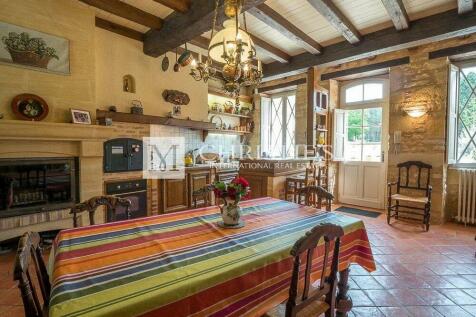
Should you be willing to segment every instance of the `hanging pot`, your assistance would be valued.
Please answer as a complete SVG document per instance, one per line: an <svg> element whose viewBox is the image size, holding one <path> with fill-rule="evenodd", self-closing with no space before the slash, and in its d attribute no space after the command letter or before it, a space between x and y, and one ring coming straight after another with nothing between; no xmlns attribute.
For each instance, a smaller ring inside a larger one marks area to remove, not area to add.
<svg viewBox="0 0 476 317"><path fill-rule="evenodd" d="M181 55L178 60L178 64L182 67L185 67L192 63L193 59L193 57L190 51L186 50Z"/></svg>
<svg viewBox="0 0 476 317"><path fill-rule="evenodd" d="M170 62L169 61L169 57L168 59L167 55L166 53L162 61L162 69L165 73L168 70Z"/></svg>
<svg viewBox="0 0 476 317"><path fill-rule="evenodd" d="M179 72L181 69L181 67L178 61L178 52L176 48L176 63L174 65L174 72Z"/></svg>

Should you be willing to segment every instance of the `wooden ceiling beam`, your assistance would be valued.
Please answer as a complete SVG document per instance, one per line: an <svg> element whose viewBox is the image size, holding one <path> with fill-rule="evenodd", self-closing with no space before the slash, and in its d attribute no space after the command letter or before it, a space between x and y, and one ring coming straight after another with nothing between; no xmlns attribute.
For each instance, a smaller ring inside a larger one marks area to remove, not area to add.
<svg viewBox="0 0 476 317"><path fill-rule="evenodd" d="M458 13L460 14L464 14L473 11L474 6L473 1L474 0L458 0Z"/></svg>
<svg viewBox="0 0 476 317"><path fill-rule="evenodd" d="M309 67L316 66L326 67L373 56L418 46L429 43L448 39L466 35L476 32L476 12L472 11L464 15L459 15L457 9L448 11L413 21L410 29L398 32L392 27L365 35L360 45L356 46L346 42L342 42L325 47L325 51L320 55L314 55L307 53L300 54L292 57L290 63L286 64L275 62L263 66L264 76L269 79L285 76L303 71Z"/></svg>
<svg viewBox="0 0 476 317"><path fill-rule="evenodd" d="M128 4L118 0L80 0L80 1L89 5L126 19L151 28L157 30L161 28L163 24L163 20L155 15L148 13Z"/></svg>
<svg viewBox="0 0 476 317"><path fill-rule="evenodd" d="M190 9L191 1L192 0L154 0L154 1L163 5L173 10L181 13L185 13Z"/></svg>
<svg viewBox="0 0 476 317"><path fill-rule="evenodd" d="M285 52L279 49L265 41L253 35L251 35L252 40L258 48L259 48L264 51L264 53L273 59L281 63L288 63L291 58L292 57Z"/></svg>
<svg viewBox="0 0 476 317"><path fill-rule="evenodd" d="M157 57L174 48L197 37L211 29L214 15L215 5L215 1L211 0L192 1L190 8L185 14L175 12L169 15L164 21L163 27L159 30L150 29L146 34L144 42L144 53L151 56ZM223 1L219 1L217 20L217 25L222 25L226 18L223 8ZM265 0L247 0L244 5L243 10L246 11L255 6L265 2Z"/></svg>
<svg viewBox="0 0 476 317"><path fill-rule="evenodd" d="M322 52L322 48L320 44L291 23L286 19L270 7L265 4L261 4L261 5L254 7L248 11L249 13L272 28L278 31L290 39L296 42L307 51L312 54L318 54Z"/></svg>
<svg viewBox="0 0 476 317"><path fill-rule="evenodd" d="M138 41L143 41L144 33L131 29L103 19L96 17L95 20L95 26L109 31Z"/></svg>
<svg viewBox="0 0 476 317"><path fill-rule="evenodd" d="M405 8L402 0L381 0L387 11L395 27L399 31L404 30L409 28L410 22Z"/></svg>
<svg viewBox="0 0 476 317"><path fill-rule="evenodd" d="M336 29L340 32L345 39L352 44L360 43L361 36L357 29L353 25L345 16L334 4L331 0L308 0L309 3Z"/></svg>

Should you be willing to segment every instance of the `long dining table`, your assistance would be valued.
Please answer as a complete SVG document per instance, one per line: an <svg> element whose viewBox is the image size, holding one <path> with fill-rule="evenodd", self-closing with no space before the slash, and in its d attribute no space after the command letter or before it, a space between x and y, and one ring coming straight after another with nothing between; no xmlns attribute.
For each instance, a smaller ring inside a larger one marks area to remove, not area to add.
<svg viewBox="0 0 476 317"><path fill-rule="evenodd" d="M294 243L314 226L324 223L338 224L344 228L345 234L341 240L337 308L339 315L345 316L353 305L347 293L347 283L350 264L355 263L370 271L376 270L364 223L359 219L271 198L259 198L240 203L246 225L239 229L222 229L216 225L221 218L219 208L214 206L168 214L65 230L60 232L54 242L50 260L52 287L49 313L51 317L100 316L159 316L166 317L195 316L258 316L287 299L293 260L290 251ZM322 268L322 249L319 245L313 263L314 272L320 272Z"/></svg>

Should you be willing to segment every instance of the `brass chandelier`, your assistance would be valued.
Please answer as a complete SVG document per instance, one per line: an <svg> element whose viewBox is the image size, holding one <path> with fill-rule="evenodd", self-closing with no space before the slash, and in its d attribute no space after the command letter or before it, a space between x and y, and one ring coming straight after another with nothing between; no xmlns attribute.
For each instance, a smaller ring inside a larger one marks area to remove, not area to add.
<svg viewBox="0 0 476 317"><path fill-rule="evenodd" d="M194 60L192 63L191 75L195 80L207 82L209 78L215 74L215 65L221 68L223 85L224 91L234 98L238 98L240 94L240 89L245 86L257 87L261 82L263 75L261 61L257 60L255 46L247 29L245 12L242 13L244 25L244 29L240 28L239 18L245 0L225 0L224 7L225 14L229 19L224 22L222 30L216 33L216 29L219 0L216 1L211 38L208 50L208 56L205 62L201 62L201 55L198 62Z"/></svg>

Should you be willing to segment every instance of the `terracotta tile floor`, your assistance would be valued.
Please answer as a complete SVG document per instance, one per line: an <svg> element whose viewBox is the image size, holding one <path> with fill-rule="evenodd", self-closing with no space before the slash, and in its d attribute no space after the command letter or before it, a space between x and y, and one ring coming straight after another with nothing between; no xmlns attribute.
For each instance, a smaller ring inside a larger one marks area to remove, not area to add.
<svg viewBox="0 0 476 317"><path fill-rule="evenodd" d="M476 259L474 255L476 244L474 240L476 228L452 224L440 226L431 226L428 233L423 232L420 226L399 221L390 226L386 225L386 219L383 215L377 218L360 217L365 221L378 269L370 274L356 265L351 267L350 294L355 304L350 316L376 317L381 316L415 317L438 316L460 317L476 316ZM0 255L0 316L14 317L23 315L23 310L18 290L12 279L12 271L14 254Z"/></svg>

